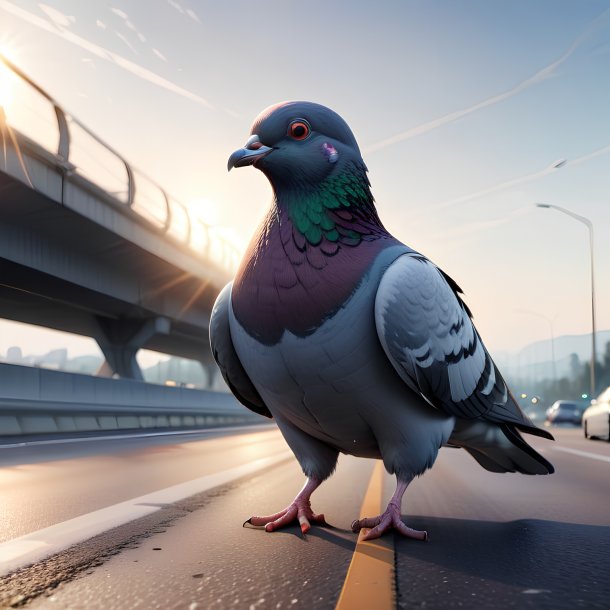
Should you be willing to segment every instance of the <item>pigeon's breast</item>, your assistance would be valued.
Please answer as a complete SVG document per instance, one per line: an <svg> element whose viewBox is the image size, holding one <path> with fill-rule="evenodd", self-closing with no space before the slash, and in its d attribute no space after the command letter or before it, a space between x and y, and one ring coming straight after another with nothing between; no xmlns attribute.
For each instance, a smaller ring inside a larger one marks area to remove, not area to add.
<svg viewBox="0 0 610 610"><path fill-rule="evenodd" d="M354 293L380 253L398 243L395 239L388 235L362 242L356 247L323 242L315 246L308 243L300 243L293 239L292 228L289 224L290 234L286 237L286 231L279 221L272 219L263 224L259 233L252 242L233 283L232 306L236 318L247 333L262 343L269 345L277 344L286 331L301 338L313 334L323 323L334 315Z"/></svg>
<svg viewBox="0 0 610 610"><path fill-rule="evenodd" d="M383 403L390 413L393 408L404 409L405 388L384 355L376 331L374 320L374 300L379 279L386 266L383 259L393 259L405 251L403 247L392 249L379 259L363 277L353 294L334 315L326 320L311 334L300 336L288 330L284 332L277 343L270 345L259 340L247 332L233 311L231 315L231 334L238 355L249 377L253 382L272 414L286 419L305 432L347 453L367 457L379 457L379 446L371 425L371 419Z"/></svg>

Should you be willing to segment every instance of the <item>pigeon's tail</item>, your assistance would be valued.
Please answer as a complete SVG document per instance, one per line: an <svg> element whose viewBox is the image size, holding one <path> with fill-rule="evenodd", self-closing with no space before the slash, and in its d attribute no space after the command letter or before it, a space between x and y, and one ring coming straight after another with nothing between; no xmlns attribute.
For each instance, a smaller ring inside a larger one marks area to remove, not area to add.
<svg viewBox="0 0 610 610"><path fill-rule="evenodd" d="M554 468L552 464L530 446L523 438L514 425L504 423L499 425L479 420L458 420L448 444L464 448L483 468L492 472L518 472L524 474L550 474L554 472Z"/></svg>

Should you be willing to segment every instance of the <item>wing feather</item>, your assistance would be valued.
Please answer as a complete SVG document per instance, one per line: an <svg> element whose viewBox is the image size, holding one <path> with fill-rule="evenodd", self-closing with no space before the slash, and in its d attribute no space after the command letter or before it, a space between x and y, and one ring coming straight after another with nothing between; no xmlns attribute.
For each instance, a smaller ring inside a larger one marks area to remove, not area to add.
<svg viewBox="0 0 610 610"><path fill-rule="evenodd" d="M218 296L212 311L209 334L211 347L214 358L220 369L222 376L236 398L249 409L261 415L271 418L272 415L244 369L235 350L231 336L229 322L229 307L231 296L232 283L228 283Z"/></svg>
<svg viewBox="0 0 610 610"><path fill-rule="evenodd" d="M375 318L378 334L385 353L400 376L409 387L419 393L433 406L457 417L469 419L481 418L498 423L510 423L535 434L545 435L544 431L538 430L521 410L512 396L472 322L470 312L459 296L460 289L455 282L424 257L416 253L407 253L396 259L383 275L377 291L375 305Z"/></svg>

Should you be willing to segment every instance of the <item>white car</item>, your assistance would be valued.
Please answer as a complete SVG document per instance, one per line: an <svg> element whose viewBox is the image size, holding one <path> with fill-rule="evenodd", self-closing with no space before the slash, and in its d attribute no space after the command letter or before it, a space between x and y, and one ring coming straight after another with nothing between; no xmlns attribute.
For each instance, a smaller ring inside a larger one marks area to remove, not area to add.
<svg viewBox="0 0 610 610"><path fill-rule="evenodd" d="M585 438L600 437L604 437L610 441L610 386L598 397L594 404L593 404L583 412L582 422Z"/></svg>

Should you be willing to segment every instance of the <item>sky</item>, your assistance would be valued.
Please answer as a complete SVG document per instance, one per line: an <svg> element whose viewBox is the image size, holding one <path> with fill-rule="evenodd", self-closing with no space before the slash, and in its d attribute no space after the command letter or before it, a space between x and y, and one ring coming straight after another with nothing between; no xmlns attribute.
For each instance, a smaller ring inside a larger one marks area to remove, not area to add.
<svg viewBox="0 0 610 610"><path fill-rule="evenodd" d="M527 344L554 336L591 332L590 274L587 227L556 210L535 208L535 201L561 206L590 219L594 225L598 329L610 329L610 2L606 0L435 0L300 2L274 0L217 2L176 0L46 0L0 0L0 49L62 105L133 164L182 201L195 207L243 248L271 201L271 190L264 176L252 167L226 173L227 157L246 142L252 120L264 107L282 100L305 99L328 105L344 117L354 131L367 165L380 216L391 233L435 262L461 285L482 337L493 354L516 353ZM0 354L31 331L0 321ZM90 350L77 341L74 351ZM40 347L52 341L41 337Z"/></svg>

